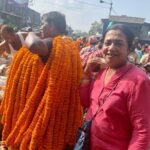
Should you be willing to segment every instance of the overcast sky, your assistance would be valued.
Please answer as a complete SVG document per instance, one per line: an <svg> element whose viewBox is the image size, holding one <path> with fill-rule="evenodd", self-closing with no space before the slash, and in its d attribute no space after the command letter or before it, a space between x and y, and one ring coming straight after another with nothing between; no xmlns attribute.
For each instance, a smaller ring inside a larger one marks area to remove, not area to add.
<svg viewBox="0 0 150 150"><path fill-rule="evenodd" d="M92 22L96 21L100 21L101 18L108 18L109 12L110 4L102 3L98 2L101 0L33 0L33 4L31 5L30 3L30 7L35 10L41 13L42 14L51 11L59 11L66 15L67 24L71 26L73 29L77 30L88 31ZM149 22L150 24L150 0L112 0L113 4L113 8L111 14L112 15L126 15L132 17L138 17L145 18L145 22ZM104 0L104 1L109 3L112 1L110 0Z"/></svg>

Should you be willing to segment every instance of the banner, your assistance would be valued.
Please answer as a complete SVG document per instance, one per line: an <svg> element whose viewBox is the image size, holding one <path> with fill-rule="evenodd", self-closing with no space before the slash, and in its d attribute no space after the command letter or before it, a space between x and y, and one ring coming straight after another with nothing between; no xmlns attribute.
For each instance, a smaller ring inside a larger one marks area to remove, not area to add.
<svg viewBox="0 0 150 150"><path fill-rule="evenodd" d="M11 4L15 4L23 7L27 7L28 5L28 1L30 0L8 0L8 3Z"/></svg>

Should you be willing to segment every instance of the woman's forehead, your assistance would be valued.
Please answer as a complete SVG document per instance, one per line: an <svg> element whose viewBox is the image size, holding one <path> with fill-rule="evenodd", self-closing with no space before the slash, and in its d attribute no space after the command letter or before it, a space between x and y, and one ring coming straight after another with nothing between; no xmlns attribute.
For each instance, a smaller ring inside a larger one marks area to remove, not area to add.
<svg viewBox="0 0 150 150"><path fill-rule="evenodd" d="M125 34L120 30L111 30L107 32L106 35L106 36L111 35L120 35L118 36L123 35Z"/></svg>
<svg viewBox="0 0 150 150"><path fill-rule="evenodd" d="M105 39L117 39L126 40L126 37L124 33L120 30L111 30L107 32L105 36Z"/></svg>

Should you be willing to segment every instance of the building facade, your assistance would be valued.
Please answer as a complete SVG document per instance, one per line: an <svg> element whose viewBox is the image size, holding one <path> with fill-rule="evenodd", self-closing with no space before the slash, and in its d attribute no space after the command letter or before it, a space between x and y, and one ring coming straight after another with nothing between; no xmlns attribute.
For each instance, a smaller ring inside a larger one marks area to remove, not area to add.
<svg viewBox="0 0 150 150"><path fill-rule="evenodd" d="M150 34L149 36L150 30L150 23L146 23L144 18L131 17L125 16L110 16L109 19L101 19L101 25L102 35L106 30L107 28L113 24L119 23L124 24L125 24L130 27L130 28L136 37L137 37L142 41L140 42L146 43L150 43Z"/></svg>
<svg viewBox="0 0 150 150"><path fill-rule="evenodd" d="M28 7L22 7L18 5L8 3L8 1L6 0L0 0L0 23L6 23L11 25L14 26L21 28L27 26L35 27L40 25L40 13L37 12L33 10Z"/></svg>

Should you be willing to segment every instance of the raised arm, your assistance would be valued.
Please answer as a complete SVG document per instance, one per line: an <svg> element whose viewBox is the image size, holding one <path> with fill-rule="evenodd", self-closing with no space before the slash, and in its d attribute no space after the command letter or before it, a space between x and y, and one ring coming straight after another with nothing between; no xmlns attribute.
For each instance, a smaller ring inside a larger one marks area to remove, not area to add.
<svg viewBox="0 0 150 150"><path fill-rule="evenodd" d="M36 33L30 32L26 38L25 41L25 43L28 49L33 53L37 54L42 57L48 57L50 54L50 52L52 48L52 38L44 39L42 39L35 34Z"/></svg>

